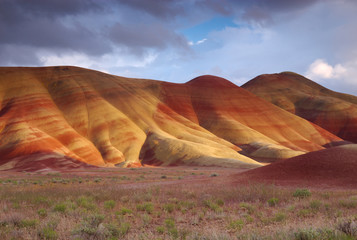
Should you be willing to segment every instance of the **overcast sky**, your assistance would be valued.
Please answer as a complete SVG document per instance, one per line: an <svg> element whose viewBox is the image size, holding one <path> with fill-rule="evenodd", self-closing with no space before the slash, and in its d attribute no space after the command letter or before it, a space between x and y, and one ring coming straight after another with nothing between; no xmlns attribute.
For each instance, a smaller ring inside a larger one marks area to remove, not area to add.
<svg viewBox="0 0 357 240"><path fill-rule="evenodd" d="M74 65L98 70L122 76L154 79L175 82L185 82L199 75L208 74L218 75L240 85L260 74L287 71L293 71L303 75L331 89L357 95L357 1L352 0L191 0L0 0L0 66L31 66Z"/></svg>

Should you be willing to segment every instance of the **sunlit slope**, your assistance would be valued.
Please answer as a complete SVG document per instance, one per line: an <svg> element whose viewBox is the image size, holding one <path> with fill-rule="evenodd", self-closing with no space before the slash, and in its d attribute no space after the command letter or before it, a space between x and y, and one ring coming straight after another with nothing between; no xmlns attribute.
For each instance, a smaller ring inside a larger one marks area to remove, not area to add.
<svg viewBox="0 0 357 240"><path fill-rule="evenodd" d="M127 166L140 165L142 161L156 161L163 165L185 164L202 165L248 166L259 165L254 161L238 153L239 148L231 143L216 136L198 125L179 115L164 105L157 97L161 91L161 82L147 80L129 79L114 76L94 71L72 67L50 67L46 68L1 68L0 79L1 115L0 122L1 138L0 151L2 163L6 163L20 156L32 155L36 153L55 153L90 164L98 166Z"/></svg>
<svg viewBox="0 0 357 240"><path fill-rule="evenodd" d="M66 160L70 159L98 166L138 166L142 164L167 165L208 165L240 167L251 167L260 165L250 158L268 158L274 160L299 155L306 152L321 149L321 146L340 139L318 127L263 100L224 79L211 76L199 77L185 84L175 84L151 80L123 78L91 70L74 67L46 67L44 68L0 68L0 150L2 169L11 169L11 161L28 156L55 154L50 162L61 156Z"/></svg>
<svg viewBox="0 0 357 240"><path fill-rule="evenodd" d="M287 72L277 74L266 74L258 76L242 86L254 94L288 111L306 119L318 125L336 135L348 141L357 142L357 97L352 95L344 94L332 91L298 74Z"/></svg>
<svg viewBox="0 0 357 240"><path fill-rule="evenodd" d="M259 98L247 91L222 78L211 76L202 76L192 80L185 84L181 85L166 83L164 84L163 101L172 109L194 122L200 125L216 135L242 148L244 154L257 159L268 159L273 160L295 156L307 152L322 149L321 146L334 141L339 141L340 139L317 126L305 120L287 112Z"/></svg>

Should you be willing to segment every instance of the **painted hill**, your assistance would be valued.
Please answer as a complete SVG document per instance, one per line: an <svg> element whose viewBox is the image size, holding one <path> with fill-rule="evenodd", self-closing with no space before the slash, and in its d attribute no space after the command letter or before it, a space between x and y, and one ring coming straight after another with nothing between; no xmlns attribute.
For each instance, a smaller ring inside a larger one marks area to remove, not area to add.
<svg viewBox="0 0 357 240"><path fill-rule="evenodd" d="M357 187L357 144L351 144L347 145L341 146L331 148L309 153L285 160L273 163L267 166L251 170L237 176L236 180L238 179L248 181L265 181L278 184L323 186L328 187L328 186L353 187Z"/></svg>
<svg viewBox="0 0 357 240"><path fill-rule="evenodd" d="M288 72L284 72L279 74L267 74L258 76L242 86L242 87L260 97L286 110L310 121L318 125L336 135L346 140L357 143L357 97L351 95L334 92L298 74Z"/></svg>
<svg viewBox="0 0 357 240"><path fill-rule="evenodd" d="M13 169L13 161L23 161L34 156L48 156L49 161L44 161L41 168L56 168L55 159L62 155L62 166L79 162L97 166L138 166L142 164L167 165L207 165L242 167L255 167L261 165L252 159L267 158L271 160L282 159L312 151L323 149L323 145L342 140L323 129L305 120L283 110L261 99L224 79L211 76L198 77L185 84L176 84L151 80L124 78L82 68L71 67L18 68L2 67L0 73L0 170Z"/></svg>

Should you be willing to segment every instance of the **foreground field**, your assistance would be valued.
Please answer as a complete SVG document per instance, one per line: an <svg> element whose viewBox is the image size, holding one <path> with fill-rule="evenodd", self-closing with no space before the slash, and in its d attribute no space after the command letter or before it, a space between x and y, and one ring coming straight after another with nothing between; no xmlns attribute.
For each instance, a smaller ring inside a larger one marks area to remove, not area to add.
<svg viewBox="0 0 357 240"><path fill-rule="evenodd" d="M241 170L220 168L171 167L167 168L99 169L62 173L51 172L29 173L2 172L0 179L0 239L295 239L299 240L320 239L357 239L357 189L315 189L310 186L286 187L255 183L232 183L232 177Z"/></svg>

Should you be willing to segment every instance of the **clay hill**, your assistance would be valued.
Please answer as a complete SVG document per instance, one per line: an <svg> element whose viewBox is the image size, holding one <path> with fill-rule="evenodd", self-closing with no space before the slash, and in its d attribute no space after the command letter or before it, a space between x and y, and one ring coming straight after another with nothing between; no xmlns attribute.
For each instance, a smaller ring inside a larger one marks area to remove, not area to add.
<svg viewBox="0 0 357 240"><path fill-rule="evenodd" d="M277 74L267 74L261 75L253 79L242 86L243 88L268 101L286 110L312 122L327 130L345 140L357 143L357 97L351 95L334 92L302 76L291 72L284 72Z"/></svg>
<svg viewBox="0 0 357 240"><path fill-rule="evenodd" d="M306 120L284 110L262 99L222 78L211 76L201 76L183 84L176 84L152 80L124 78L86 69L74 67L49 67L35 68L1 67L0 72L0 170L31 170L53 168L61 169L93 166L140 166L144 164L167 166L178 165L222 166L251 168L262 165L255 160L273 161L288 158L313 151L322 150L326 146L331 145L342 140L320 127Z"/></svg>
<svg viewBox="0 0 357 240"><path fill-rule="evenodd" d="M351 187L356 188L357 184L357 144L350 144L348 145L340 146L322 150L295 157L290 159L279 161L266 166L248 171L235 177L235 181L264 181L272 183L291 185L301 185L323 187Z"/></svg>

